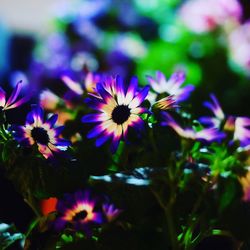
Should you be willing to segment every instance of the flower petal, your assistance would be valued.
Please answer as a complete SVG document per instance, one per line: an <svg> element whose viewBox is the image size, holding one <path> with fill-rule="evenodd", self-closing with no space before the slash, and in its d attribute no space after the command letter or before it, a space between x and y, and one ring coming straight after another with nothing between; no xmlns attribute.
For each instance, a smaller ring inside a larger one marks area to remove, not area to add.
<svg viewBox="0 0 250 250"><path fill-rule="evenodd" d="M4 90L0 87L0 107L4 107L6 103L6 94Z"/></svg>
<svg viewBox="0 0 250 250"><path fill-rule="evenodd" d="M150 88L149 86L145 86L134 98L130 103L129 106L129 108L133 109L134 108L138 107L144 100L148 94Z"/></svg>
<svg viewBox="0 0 250 250"><path fill-rule="evenodd" d="M21 90L22 86L22 81L19 81L13 91L11 95L6 103L6 106L8 106L14 103L18 96Z"/></svg>
<svg viewBox="0 0 250 250"><path fill-rule="evenodd" d="M129 86L127 90L126 96L125 99L125 103L123 104L127 105L131 102L135 95L137 90L138 84L138 78L134 76L131 79Z"/></svg>

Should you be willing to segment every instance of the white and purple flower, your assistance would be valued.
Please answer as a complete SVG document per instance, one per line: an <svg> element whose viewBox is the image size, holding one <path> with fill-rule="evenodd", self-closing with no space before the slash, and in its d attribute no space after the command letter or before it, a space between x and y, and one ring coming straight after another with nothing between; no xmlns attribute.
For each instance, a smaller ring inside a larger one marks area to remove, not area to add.
<svg viewBox="0 0 250 250"><path fill-rule="evenodd" d="M39 106L33 106L32 110L28 114L26 120L26 124L23 126L13 126L13 136L21 145L26 146L31 146L35 144L39 147L37 148L46 159L54 157L53 153L59 153L66 150L71 143L67 140L60 138L59 137L64 127L65 126L55 127L56 120L57 122L58 115L53 115L48 119L44 122L44 114L43 109Z"/></svg>
<svg viewBox="0 0 250 250"><path fill-rule="evenodd" d="M165 94L171 96L173 100L177 103L184 101L189 97L191 93L194 89L194 85L182 85L185 81L186 77L184 72L182 71L178 71L171 75L171 77L167 80L165 76L162 72L158 71L156 73L156 77L154 78L150 76L147 77L148 80L153 90L156 94L157 95L161 94Z"/></svg>
<svg viewBox="0 0 250 250"><path fill-rule="evenodd" d="M98 123L87 135L88 138L92 138L97 137L96 146L99 147L109 139L112 139L111 150L113 153L117 150L120 140L126 138L129 126L141 129L145 123L139 115L148 111L146 109L140 106L148 94L149 86L145 86L141 91L138 91L138 81L136 77L132 78L127 90L126 92L122 77L118 76L115 78L111 77L107 77L104 83L98 83L96 87L97 95L93 96L87 100L88 105L99 112L96 114L90 114L86 115L82 118L82 122L87 123Z"/></svg>
<svg viewBox="0 0 250 250"><path fill-rule="evenodd" d="M103 215L101 211L96 211L96 203L97 205L96 199L90 197L90 192L86 191L78 191L73 194L65 194L63 199L58 200L56 207L58 214L57 218L54 223L54 226L57 231L62 231L66 226L74 230L79 230L83 231L89 235L91 234L91 227L96 224L101 224L103 221Z"/></svg>
<svg viewBox="0 0 250 250"><path fill-rule="evenodd" d="M205 128L198 131L192 128L182 128L168 113L164 112L162 113L163 117L163 123L162 121L161 125L171 127L180 137L193 140L198 140L210 142L217 141L219 141L225 137L225 134L221 132L216 128L213 127L209 128Z"/></svg>
<svg viewBox="0 0 250 250"><path fill-rule="evenodd" d="M225 115L215 95L211 94L210 96L211 98L211 102L205 102L204 105L211 110L214 115L215 116L205 116L200 118L199 121L204 124L214 128L221 129L226 132L231 133L233 133L233 137L232 140L234 141L238 141L240 142L240 146L243 147L250 145L250 118L246 117L238 117L230 115L228 116Z"/></svg>

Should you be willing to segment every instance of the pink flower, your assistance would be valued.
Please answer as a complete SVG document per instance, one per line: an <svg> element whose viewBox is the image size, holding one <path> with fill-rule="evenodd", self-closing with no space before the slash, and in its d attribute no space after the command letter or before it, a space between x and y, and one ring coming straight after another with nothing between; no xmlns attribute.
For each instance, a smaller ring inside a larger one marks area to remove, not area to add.
<svg viewBox="0 0 250 250"><path fill-rule="evenodd" d="M207 32L212 30L216 28L217 26L221 26L225 24L230 20L237 21L237 23L240 19L242 14L242 8L240 4L237 0L192 0L186 1L183 5L180 10L180 16L183 22L188 28L194 32L199 33Z"/></svg>
<svg viewBox="0 0 250 250"><path fill-rule="evenodd" d="M250 22L246 22L245 24L241 25L230 34L228 39L229 41L229 46L231 59L244 70L250 73Z"/></svg>

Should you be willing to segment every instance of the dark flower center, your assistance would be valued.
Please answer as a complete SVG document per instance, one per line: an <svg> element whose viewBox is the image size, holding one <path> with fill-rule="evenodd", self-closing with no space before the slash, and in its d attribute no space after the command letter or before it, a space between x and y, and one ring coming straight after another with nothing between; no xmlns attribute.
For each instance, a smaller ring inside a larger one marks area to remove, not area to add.
<svg viewBox="0 0 250 250"><path fill-rule="evenodd" d="M115 107L112 113L112 119L115 123L120 124L118 125L125 123L123 122L127 121L130 115L130 108L126 105L119 105Z"/></svg>
<svg viewBox="0 0 250 250"><path fill-rule="evenodd" d="M44 129L40 127L36 127L32 129L31 134L32 138L38 143L42 144L43 145L47 145L49 141L49 137L47 131Z"/></svg>
<svg viewBox="0 0 250 250"><path fill-rule="evenodd" d="M86 218L87 214L88 213L84 210L82 211L81 211L74 216L73 219L74 221L83 220Z"/></svg>

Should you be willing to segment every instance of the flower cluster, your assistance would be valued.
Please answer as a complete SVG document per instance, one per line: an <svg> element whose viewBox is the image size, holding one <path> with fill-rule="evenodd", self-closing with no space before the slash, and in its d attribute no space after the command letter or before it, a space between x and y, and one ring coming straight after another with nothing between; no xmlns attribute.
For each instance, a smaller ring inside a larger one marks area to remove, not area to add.
<svg viewBox="0 0 250 250"><path fill-rule="evenodd" d="M69 106L64 94L56 94L49 90L44 90L40 96L40 105L32 105L24 125L10 125L6 119L0 127L0 142L7 151L9 141L15 145L14 160L5 160L8 171L12 168L11 164L17 164L20 154L25 163L35 160L39 163L61 162L62 167L58 170L63 178L58 180L58 187L59 191L64 180L71 177L68 171L80 176L81 180L80 184L76 182L74 191L83 185L94 185L99 181L108 185L127 186L135 188L148 186L152 187L152 192L160 206L167 211L170 205L152 185L160 178L166 178L163 183L162 190L169 189L183 193L193 178L199 185L203 185L206 192L220 192L222 179L232 175L234 181L241 185L242 197L242 202L249 202L249 172L247 167L249 163L250 131L250 118L230 115L226 115L215 95L211 94L211 100L203 104L214 114L194 119L182 103L187 102L195 87L190 84L185 84L185 73L181 71L174 72L167 81L163 73L158 71L155 78L148 76L149 85L140 87L136 76L132 77L128 85L121 76L112 76L88 73L83 85L73 81L69 76L63 75L62 78L66 85L80 101ZM88 190L71 193L61 194L61 198L51 198L40 202L40 213L52 220L49 225L53 225L56 234L63 239L69 231L71 237L81 237L90 241L96 237L102 237L111 227L131 228L124 222L114 223L122 210L117 208L106 197L94 195ZM23 85L19 82L7 101L5 91L0 90L2 115L9 109L18 107L26 101L29 97L24 97L16 101ZM58 174L54 168L45 169L41 163L36 169L41 180L46 170L52 174ZM34 193L43 197L43 191L40 186L44 187L47 180L43 179L42 183L38 182ZM69 161L57 155L61 155L71 146L73 156ZM105 143L110 144L111 153L105 150L95 150L95 147L101 147ZM164 147L159 143L165 143L165 139L172 149L167 155ZM92 165L86 159L97 162L99 170L91 169ZM183 225L182 234L188 239L188 232ZM64 113L72 114L70 119L64 119ZM195 211L192 219L193 223L199 215ZM177 197L173 195L171 202L177 204ZM28 201L35 208L33 196ZM137 149L138 141L142 144L142 148ZM61 135L65 127L65 134L65 140ZM178 243L184 244L181 239L176 239ZM95 138L95 146L93 142L87 139ZM104 160L104 156L108 158L108 165ZM44 109L49 112L47 117L44 113ZM36 150L27 150L30 154L25 154L27 148ZM185 216L185 221L189 222L190 218ZM207 195L201 190L200 196ZM168 163L158 168L153 166L161 166L164 162ZM121 141L125 142L118 150ZM100 172L109 171L101 176ZM140 164L146 164L147 167L141 167ZM54 161L58 158L63 161ZM69 138L74 138L71 143ZM57 190L52 194L58 194ZM31 153L33 157L29 159Z"/></svg>

